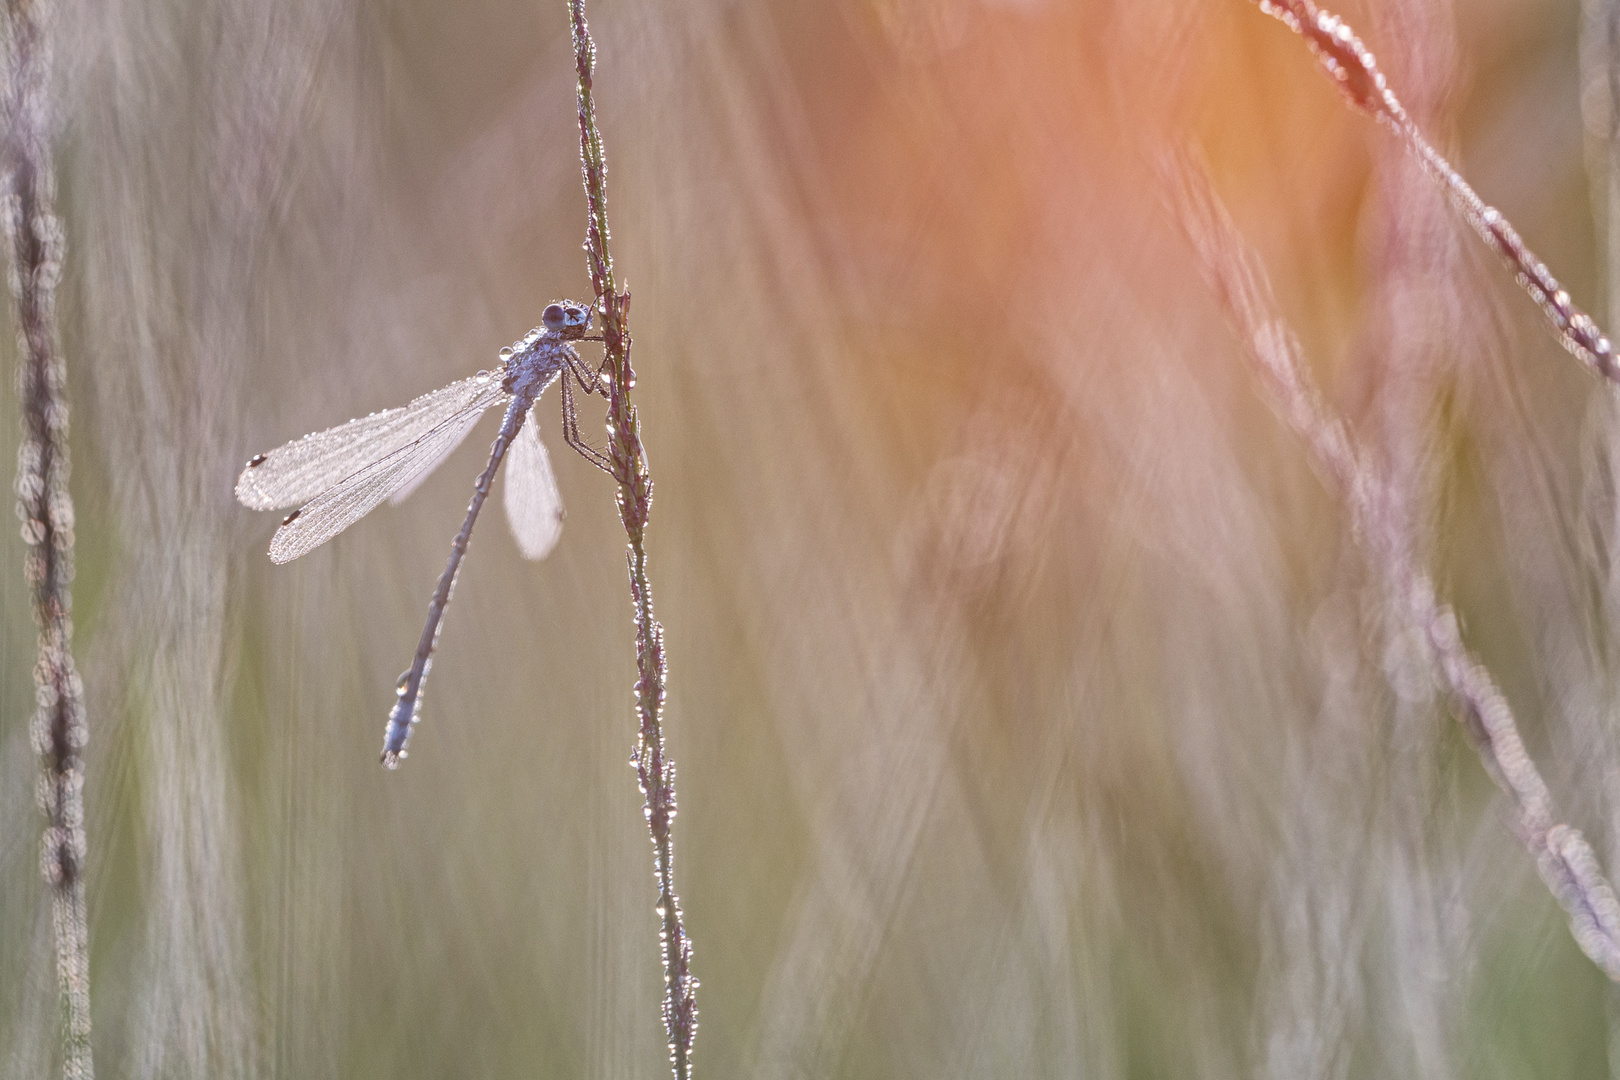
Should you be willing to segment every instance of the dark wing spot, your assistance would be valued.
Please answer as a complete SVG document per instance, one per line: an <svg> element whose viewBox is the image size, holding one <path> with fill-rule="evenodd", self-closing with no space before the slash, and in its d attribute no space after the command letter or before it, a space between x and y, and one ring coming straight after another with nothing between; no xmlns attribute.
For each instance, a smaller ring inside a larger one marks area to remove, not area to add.
<svg viewBox="0 0 1620 1080"><path fill-rule="evenodd" d="M261 465L267 460L267 455L261 453L253 457L248 463L248 467L251 468Z"/></svg>
<svg viewBox="0 0 1620 1080"><path fill-rule="evenodd" d="M295 510L284 519L282 523L283 527L291 523L300 516L302 512L302 508Z"/></svg>

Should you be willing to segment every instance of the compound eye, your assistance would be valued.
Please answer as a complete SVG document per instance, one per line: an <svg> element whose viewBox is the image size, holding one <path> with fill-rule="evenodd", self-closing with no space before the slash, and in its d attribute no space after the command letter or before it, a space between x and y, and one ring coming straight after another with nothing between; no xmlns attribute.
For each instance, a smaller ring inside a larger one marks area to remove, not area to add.
<svg viewBox="0 0 1620 1080"><path fill-rule="evenodd" d="M586 325L589 321L589 310L585 307L574 305L568 309L569 322L574 325Z"/></svg>
<svg viewBox="0 0 1620 1080"><path fill-rule="evenodd" d="M560 304L552 303L545 308L542 317L542 322L548 330L559 330L565 327L571 321L569 312Z"/></svg>

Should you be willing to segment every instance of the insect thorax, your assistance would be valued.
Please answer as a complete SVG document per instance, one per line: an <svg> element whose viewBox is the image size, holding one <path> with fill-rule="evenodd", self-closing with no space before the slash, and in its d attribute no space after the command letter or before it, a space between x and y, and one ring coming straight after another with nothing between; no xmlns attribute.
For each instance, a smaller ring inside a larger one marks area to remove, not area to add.
<svg viewBox="0 0 1620 1080"><path fill-rule="evenodd" d="M505 367L504 387L514 394L525 393L536 396L553 380L566 364L573 350L560 336L549 332L543 332L536 337L532 335L515 343L510 355L503 356Z"/></svg>

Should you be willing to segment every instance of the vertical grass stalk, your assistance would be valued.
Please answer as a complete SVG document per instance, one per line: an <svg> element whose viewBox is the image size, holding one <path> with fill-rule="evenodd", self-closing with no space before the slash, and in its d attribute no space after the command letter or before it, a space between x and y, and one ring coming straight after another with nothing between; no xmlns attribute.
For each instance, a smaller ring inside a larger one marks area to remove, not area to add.
<svg viewBox="0 0 1620 1080"><path fill-rule="evenodd" d="M1243 342L1245 352L1277 411L1307 446L1314 466L1346 504L1354 538L1389 597L1392 620L1423 644L1433 677L1449 692L1457 715L1489 774L1511 801L1511 826L1534 858L1541 877L1567 913L1575 942L1613 980L1620 981L1620 903L1583 834L1561 821L1548 788L1528 753L1509 704L1486 667L1463 644L1456 614L1438 598L1432 579L1418 565L1406 535L1390 521L1395 492L1388 478L1370 460L1342 420L1329 411L1309 375L1297 338L1283 320L1265 271L1218 199L1202 162L1187 151L1164 163L1162 176L1183 228L1198 253L1201 269Z"/></svg>
<svg viewBox="0 0 1620 1080"><path fill-rule="evenodd" d="M1319 62L1352 106L1370 114L1396 134L1443 190L1468 223L1500 257L1520 285L1543 312L1550 328L1567 351L1611 383L1620 384L1612 343L1590 316L1573 304L1570 295L1525 244L1501 212L1486 204L1444 157L1426 139L1389 86L1374 57L1342 19L1317 7L1311 0L1256 0L1262 11L1279 19L1304 38Z"/></svg>
<svg viewBox="0 0 1620 1080"><path fill-rule="evenodd" d="M40 5L33 0L7 0L4 21L5 56L3 178L0 212L10 257L9 282L16 305L20 357L18 389L23 424L15 487L25 544L25 570L38 637L32 741L41 761L37 797L47 821L41 842L41 870L51 889L55 960L60 997L63 1075L72 1080L86 1080L93 1075L88 982L88 934L83 874L85 854L82 751L87 739L82 683L72 662L71 584L73 576L74 515L68 484L70 470L65 366L58 346L54 299L64 248L63 226L53 212L54 183L45 109L50 59Z"/></svg>
<svg viewBox="0 0 1620 1080"><path fill-rule="evenodd" d="M1579 53L1582 119L1585 132L1585 153L1594 224L1600 234L1599 252L1605 282L1606 318L1611 324L1620 310L1620 0L1582 0L1583 18Z"/></svg>
<svg viewBox="0 0 1620 1080"><path fill-rule="evenodd" d="M628 537L628 570L636 623L638 740L632 759L645 800L644 809L654 848L665 987L663 1016L675 1080L687 1080L696 1022L695 990L698 984L690 969L691 952L674 883L671 824L677 813L673 763L666 754L661 725L667 674L662 628L655 618L644 543L653 486L630 393L635 384L628 324L629 292L619 293L609 248L605 154L594 111L593 82L595 47L588 30L583 0L568 0L576 63L581 162L588 214L585 251L603 331L608 377L608 456L618 488L618 509Z"/></svg>

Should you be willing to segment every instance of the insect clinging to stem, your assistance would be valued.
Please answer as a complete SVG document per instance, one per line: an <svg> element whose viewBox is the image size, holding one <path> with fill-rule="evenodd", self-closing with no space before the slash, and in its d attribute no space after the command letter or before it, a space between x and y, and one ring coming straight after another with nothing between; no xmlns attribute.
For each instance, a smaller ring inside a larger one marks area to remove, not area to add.
<svg viewBox="0 0 1620 1080"><path fill-rule="evenodd" d="M540 396L554 381L560 384L563 439L591 463L611 473L609 460L579 436L573 382L586 394L606 394L606 378L578 355L571 342L588 339L594 308L565 300L548 304L539 326L499 353L503 366L451 384L398 408L380 411L292 441L250 460L239 476L234 493L243 505L259 511L297 506L276 531L268 552L273 563L286 563L323 544L387 499L397 504L409 495L467 436L486 410L504 404L503 420L429 605L428 617L411 666L401 675L386 731L381 763L393 769L404 756L412 725L419 719L423 688L446 607L473 528L497 470L508 456L503 504L522 555L530 559L543 559L558 541L563 513L549 458L530 414Z"/></svg>

